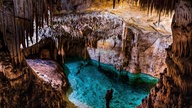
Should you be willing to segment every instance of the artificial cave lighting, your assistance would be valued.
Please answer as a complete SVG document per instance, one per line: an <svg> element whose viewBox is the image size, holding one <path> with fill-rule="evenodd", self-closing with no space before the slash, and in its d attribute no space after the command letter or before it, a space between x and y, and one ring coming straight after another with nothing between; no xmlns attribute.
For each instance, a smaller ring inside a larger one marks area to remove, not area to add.
<svg viewBox="0 0 192 108"><path fill-rule="evenodd" d="M192 0L0 0L0 97L0 108L136 108L192 108L192 89L192 83L191 79L192 75Z"/></svg>

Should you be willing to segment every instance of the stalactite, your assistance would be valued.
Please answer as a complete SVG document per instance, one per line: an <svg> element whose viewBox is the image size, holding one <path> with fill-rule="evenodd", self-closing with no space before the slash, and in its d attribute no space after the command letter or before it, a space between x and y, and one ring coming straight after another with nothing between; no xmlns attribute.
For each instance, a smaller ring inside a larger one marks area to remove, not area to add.
<svg viewBox="0 0 192 108"><path fill-rule="evenodd" d="M44 13L41 17L41 26L43 29L44 23ZM44 8L45 5L43 5L47 3L44 1L43 2L39 2L41 3L41 6L44 10L45 6ZM42 11L43 11L43 10L42 9Z"/></svg>
<svg viewBox="0 0 192 108"><path fill-rule="evenodd" d="M28 38L29 37L28 32L25 32L25 36L27 37L24 38L26 42L26 47L29 47L29 43Z"/></svg>
<svg viewBox="0 0 192 108"><path fill-rule="evenodd" d="M86 61L87 59L87 49L86 48L88 47L85 47L83 51L83 60Z"/></svg>
<svg viewBox="0 0 192 108"><path fill-rule="evenodd" d="M37 15L35 21L37 22L35 23L36 29L35 28L36 34L36 40L35 40L37 44L38 40L38 17ZM37 9L36 10L37 12Z"/></svg>
<svg viewBox="0 0 192 108"><path fill-rule="evenodd" d="M57 37L58 41L58 55L61 55L61 45L60 47L61 43L61 36L59 36Z"/></svg>
<svg viewBox="0 0 192 108"><path fill-rule="evenodd" d="M126 51L125 50L125 47L127 34L127 28L125 23L123 23L123 27L122 40L122 52Z"/></svg>
<svg viewBox="0 0 192 108"><path fill-rule="evenodd" d="M14 54L15 56L14 51L14 41L12 41L12 45L13 44L10 48L9 50L11 50L10 53L12 62L14 63Z"/></svg>
<svg viewBox="0 0 192 108"><path fill-rule="evenodd" d="M55 45L58 50L58 44L59 46L58 39L58 38L53 39L55 40Z"/></svg>
<svg viewBox="0 0 192 108"><path fill-rule="evenodd" d="M68 51L70 47L70 43L68 41L67 43L67 51Z"/></svg>
<svg viewBox="0 0 192 108"><path fill-rule="evenodd" d="M19 47L20 43L20 39L19 41L20 37L19 32L20 28L17 26L16 25L16 29L17 33L15 38L16 38L15 42L16 44L16 48L15 48L17 56L16 54L16 64L19 64L20 52L19 53L20 49L20 45ZM19 23L15 22L16 24L17 25Z"/></svg>
<svg viewBox="0 0 192 108"><path fill-rule="evenodd" d="M19 31L17 35L18 39L17 40L17 54L18 60L18 64L19 64L23 61L19 61L21 60L21 57L20 50L21 52L20 48L20 44L22 40L22 34L21 36L22 28L23 24L21 24L18 28ZM19 22L22 23L24 22Z"/></svg>
<svg viewBox="0 0 192 108"><path fill-rule="evenodd" d="M1 30L3 34L3 38L5 42L4 41L5 45L7 45L6 41L7 42L5 35L6 35L5 32L5 20L4 16L5 18L4 11L2 11L1 14L0 18L1 16L2 18L2 23L0 24L2 24L1 28L2 26Z"/></svg>
<svg viewBox="0 0 192 108"><path fill-rule="evenodd" d="M37 12L35 13L34 14L35 26L36 26L35 30L38 30L39 22L38 21L40 14L39 9L41 8L42 9L40 6L39 8L40 3L39 5L39 0L35 1L37 2L33 2L34 7L33 5L34 9L33 11ZM43 14L43 13L42 12L42 14Z"/></svg>
<svg viewBox="0 0 192 108"><path fill-rule="evenodd" d="M64 62L65 52L63 47L62 45L61 52L62 60L62 64L64 64Z"/></svg>
<svg viewBox="0 0 192 108"><path fill-rule="evenodd" d="M58 55L61 55L61 52L59 48L58 51Z"/></svg>

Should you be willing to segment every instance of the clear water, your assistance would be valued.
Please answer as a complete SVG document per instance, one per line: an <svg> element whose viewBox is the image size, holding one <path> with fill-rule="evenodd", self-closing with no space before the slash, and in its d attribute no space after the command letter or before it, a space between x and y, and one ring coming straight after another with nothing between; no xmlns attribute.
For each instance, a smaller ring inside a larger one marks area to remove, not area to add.
<svg viewBox="0 0 192 108"><path fill-rule="evenodd" d="M110 108L133 108L140 104L141 104L143 98L144 98L148 95L151 88L157 83L158 79L144 74L132 74L127 72L123 75L129 77L129 80L126 79L122 81L118 75L116 73L120 72L116 70L111 66L105 64L101 64L102 68L106 71L99 71L97 65L99 64L95 61L92 61L92 65L88 64L87 66L85 62L84 62L80 60L70 60L64 64L66 74L68 75L68 78L71 85L72 91L68 96L70 101L74 103L78 108L105 108L105 99L106 91L110 89L113 89L113 97L110 103ZM79 71L80 66L81 70ZM106 73L110 73L111 74L106 74Z"/></svg>

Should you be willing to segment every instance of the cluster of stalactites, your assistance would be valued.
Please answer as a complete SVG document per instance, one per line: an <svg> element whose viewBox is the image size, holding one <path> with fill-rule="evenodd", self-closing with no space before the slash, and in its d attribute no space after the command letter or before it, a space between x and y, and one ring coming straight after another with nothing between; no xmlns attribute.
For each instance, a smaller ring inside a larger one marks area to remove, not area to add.
<svg viewBox="0 0 192 108"><path fill-rule="evenodd" d="M190 0L186 1L188 0L182 0L184 1L179 1L176 6L175 13L175 20L174 18L173 22L176 22L178 26L182 26L180 25L186 26L191 23L192 23L192 16L191 11L192 13L192 8L188 8L191 7L192 7L192 1Z"/></svg>
<svg viewBox="0 0 192 108"><path fill-rule="evenodd" d="M172 24L173 38L172 50L175 56L180 57L185 57L189 58L192 57L192 35L191 37L192 31L192 13L191 15L192 10L192 6L191 1L180 1L180 2L177 6L176 12L173 18ZM181 11L178 11L179 10Z"/></svg>
<svg viewBox="0 0 192 108"><path fill-rule="evenodd" d="M51 16L52 16L53 6L56 2L55 0L13 0L14 4L14 13L16 17L19 17L19 20L25 20L29 22L26 24L30 26L25 27L26 34L30 34L28 35L33 36L33 28L34 30L33 24L35 20L36 37L38 37L38 27L43 27L45 21L49 26L49 20L53 19L52 18ZM38 42L38 38L36 38L37 43ZM49 11L50 13L50 17L49 16ZM52 19L48 19L50 18L51 18Z"/></svg>
<svg viewBox="0 0 192 108"><path fill-rule="evenodd" d="M25 40L26 38L32 40L34 30L33 24L35 20L36 30L36 43L38 40L38 27L39 27L43 26L44 22L47 22L48 25L52 14L51 12L49 18L48 11L52 12L53 6L56 2L55 0L0 0L0 25L1 25L0 29L3 34L4 40L10 52L10 54L14 64L19 64L23 61L23 57L21 52L22 48L24 48L26 47Z"/></svg>
<svg viewBox="0 0 192 108"><path fill-rule="evenodd" d="M141 7L142 8L147 8L149 13L152 13L153 10L157 10L155 11L159 14L163 13L161 14L172 14L173 10L174 12L175 6L175 5L178 0L138 0L139 4Z"/></svg>
<svg viewBox="0 0 192 108"><path fill-rule="evenodd" d="M79 11L81 9L83 9L90 6L90 5L93 0L61 0L61 9L63 9L69 11L74 11L72 12Z"/></svg>
<svg viewBox="0 0 192 108"><path fill-rule="evenodd" d="M192 75L191 76L192 70L192 64L191 60L192 56L192 16L191 14L192 10L192 6L191 1L187 1L182 0L184 1L179 1L179 3L177 6L175 14L173 18L172 26L173 42L170 48L167 50L168 54L167 60L166 60L168 68L168 73L170 77L171 75L173 79L175 84L180 88L183 93L191 93L192 84L191 82L190 84Z"/></svg>
<svg viewBox="0 0 192 108"><path fill-rule="evenodd" d="M65 54L64 45L64 38L61 37L63 36L57 36L57 39L55 40L56 42L55 41L56 45L56 46L58 50L57 54L61 56L61 62L64 63Z"/></svg>
<svg viewBox="0 0 192 108"><path fill-rule="evenodd" d="M132 4L136 5L135 4L140 6L143 9L147 9L148 11L148 13L152 13L154 9L161 17L161 15L166 14L166 15L168 14L172 14L175 9L175 5L178 1L182 1L180 0L125 0L128 2L124 2L124 0L111 0L113 2L113 8L115 8L116 3L121 3L119 2ZM100 0L100 2L107 2L104 0ZM93 1L97 1L99 0L95 0ZM109 0L107 0L107 1L111 1Z"/></svg>

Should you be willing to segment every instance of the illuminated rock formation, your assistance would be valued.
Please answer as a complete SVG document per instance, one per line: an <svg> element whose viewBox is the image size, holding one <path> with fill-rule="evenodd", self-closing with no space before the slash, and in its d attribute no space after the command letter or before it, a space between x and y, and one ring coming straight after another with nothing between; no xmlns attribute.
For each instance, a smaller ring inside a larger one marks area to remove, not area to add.
<svg viewBox="0 0 192 108"><path fill-rule="evenodd" d="M35 64L38 65L35 69L31 69L27 64L23 64L21 68L15 68L11 63L11 58L8 51L4 49L7 49L3 47L2 47L0 51L0 89L1 87L0 96L0 107L4 108L8 108L13 107L11 108L22 107L30 108L41 107L67 107L69 102L63 97L66 97L65 94L68 87L68 82L63 73L63 71L60 66L61 65L53 65L53 62L48 62L47 64L49 63L50 68L46 68L47 72L48 70L49 75L55 76L57 77L52 77L51 81L47 81L47 76L41 72L46 69L40 68L43 64L38 64L38 62ZM42 76L46 77L44 79L38 76ZM39 74L35 73L36 71L37 69ZM31 67L36 66L32 64ZM30 62L28 63L34 63L32 62L28 61Z"/></svg>
<svg viewBox="0 0 192 108"><path fill-rule="evenodd" d="M119 17L113 14L106 12L94 12L92 13L83 13L66 15L62 17L58 17L54 19L55 24L54 26L55 30L52 31L55 39L56 45L60 53L63 48L66 57L70 55L84 56L84 48L88 47L87 48L88 54L91 59L98 60L99 53L101 55L100 61L107 64L111 64L117 68L123 67L123 69L129 71L133 73L143 72L154 76L159 77L159 73L165 69L165 62L166 54L165 49L170 45L172 41L171 42L172 37L169 35L164 35L160 33L135 27L132 27ZM42 33L49 28L42 30L41 36L46 36L46 32Z"/></svg>
<svg viewBox="0 0 192 108"><path fill-rule="evenodd" d="M28 47L29 40L34 43L39 41L38 36L38 31L36 33L36 37L33 36L33 19L36 23L36 32L38 27L43 26L43 21L47 21L49 24L48 18L53 15L48 15L48 10L52 11L53 5L55 5L53 1L51 0L0 0L0 36L1 34L0 43L0 89L1 87L0 94L0 108L16 108L20 107L31 108L43 107L47 108L56 107L54 108L66 107L69 102L65 99L66 95L65 94L68 87L68 82L64 75L57 79L63 84L59 86L60 90L53 87L51 82L47 82L36 76L35 72L28 65L23 55L22 49ZM56 69L58 69L58 73L54 73L58 75L63 72L63 70L57 65ZM46 57L50 57L47 53ZM32 40L32 38L35 38L35 41ZM25 39L27 40L25 45ZM43 58L46 56L41 56Z"/></svg>
<svg viewBox="0 0 192 108"><path fill-rule="evenodd" d="M191 35L192 29L192 2L189 0L180 0L177 2L173 0L171 1L175 3L176 8L175 9L175 13L172 21L172 25L173 43L167 50L167 56L166 60L167 68L161 76L159 81L157 85L152 89L150 94L143 102L140 106L141 107L145 108L147 107L152 108L163 107L161 108L168 107L187 108L192 107L192 102L189 100L192 99L192 92L191 88L192 88L191 82L192 64L192 33Z"/></svg>
<svg viewBox="0 0 192 108"><path fill-rule="evenodd" d="M21 105L28 107L65 107L66 103L63 97L62 90L55 93L55 89L49 84L42 84L39 78L35 76L33 71L27 64L24 57L30 57L32 55L37 54L37 58L60 60L63 64L66 56L83 56L85 59L90 58L98 60L98 55L101 55L100 61L106 63L112 64L118 68L122 68L135 73L141 71L149 74L153 71L157 72L162 71L165 66L162 60L158 59L165 57L165 50L171 37L153 32L147 31L144 32L136 27L132 27L127 24L125 24L123 20L118 18L111 14L103 17L102 14L88 14L66 15L67 18L56 18L53 23L53 11L57 13L62 3L65 9L75 12L90 4L82 5L83 0L76 1L70 0L71 5L68 8L65 0L58 2L55 0L0 0L0 31L2 38L0 42L0 48L2 52L0 52L1 63L0 68L0 77L2 90L0 92L0 102L1 106L10 107L21 107ZM173 39L173 43L167 50L167 57L166 59L167 69L161 74L159 82L151 91L150 95L145 99L140 107L191 107L192 103L189 101L192 97L191 89L192 55L191 35L192 21L192 5L191 0L139 0L139 5L143 8L148 8L149 13L155 9L159 16L166 14L171 14L175 9L175 14L173 18L172 27ZM50 34L48 29L45 34L49 34L49 38L45 36L45 38L41 41L38 32L38 28L45 26L44 24L53 26L53 34ZM55 101L52 101L50 96L55 97ZM35 23L35 35L33 35L34 29L34 21ZM39 97L44 97L38 101ZM148 59L152 59L149 63ZM41 103L49 103L45 105ZM29 47L31 43L33 46ZM109 53L105 55L106 51ZM32 96L31 94L37 94Z"/></svg>

